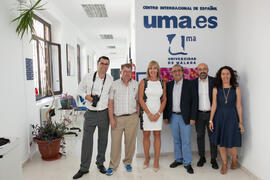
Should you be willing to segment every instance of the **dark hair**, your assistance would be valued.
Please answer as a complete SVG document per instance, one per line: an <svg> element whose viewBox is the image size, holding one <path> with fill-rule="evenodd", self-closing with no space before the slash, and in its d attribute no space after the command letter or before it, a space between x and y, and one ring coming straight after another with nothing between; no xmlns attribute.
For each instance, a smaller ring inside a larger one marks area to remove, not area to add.
<svg viewBox="0 0 270 180"><path fill-rule="evenodd" d="M229 71L231 75L230 84L232 87L232 88L236 89L234 88L238 87L239 83L238 85L238 78L237 71L233 70L230 66L224 66L220 68L216 74L215 81L215 85L213 85L217 88L222 88L223 85L222 84L221 73L223 69L225 69L229 70Z"/></svg>
<svg viewBox="0 0 270 180"><path fill-rule="evenodd" d="M110 61L108 57L106 56L103 56L99 57L99 58L97 62L98 64L102 58L103 59Z"/></svg>
<svg viewBox="0 0 270 180"><path fill-rule="evenodd" d="M121 65L121 69L122 71L124 67L129 68L127 69L132 69L132 65L129 63L125 63L127 64L123 64Z"/></svg>

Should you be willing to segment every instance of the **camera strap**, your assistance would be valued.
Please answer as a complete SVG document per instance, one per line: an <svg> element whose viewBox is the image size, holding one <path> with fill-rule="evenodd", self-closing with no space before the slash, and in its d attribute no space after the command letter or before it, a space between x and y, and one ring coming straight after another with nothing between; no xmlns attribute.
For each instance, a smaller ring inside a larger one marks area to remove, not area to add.
<svg viewBox="0 0 270 180"><path fill-rule="evenodd" d="M94 73L93 80L93 82L91 90L91 95L94 87L94 84L96 79L97 71ZM103 93L103 89L105 82L106 78L106 74L105 73L105 78L104 76L102 87L101 92L99 97L101 97L102 91Z"/></svg>

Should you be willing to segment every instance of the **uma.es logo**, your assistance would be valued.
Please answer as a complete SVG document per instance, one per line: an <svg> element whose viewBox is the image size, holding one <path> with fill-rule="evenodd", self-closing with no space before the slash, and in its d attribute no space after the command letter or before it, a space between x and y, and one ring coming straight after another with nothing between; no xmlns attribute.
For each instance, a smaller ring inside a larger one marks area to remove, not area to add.
<svg viewBox="0 0 270 180"><path fill-rule="evenodd" d="M179 36L176 36L176 34L169 34L168 33L167 38L169 42L169 46L168 51L170 55L187 55L188 53L186 51L186 43L188 42L192 42L196 41L196 36L187 36L183 35Z"/></svg>
<svg viewBox="0 0 270 180"><path fill-rule="evenodd" d="M170 28L177 29L177 28L184 29L195 29L197 28L202 29L206 28L213 29L217 28L218 24L217 20L218 20L216 16L212 16L208 17L202 15L197 17L185 16L179 16L181 17L173 16L169 16L166 15L162 16L143 16L143 23L145 28L149 29L153 29L158 28L158 29L162 28L166 28L166 29Z"/></svg>

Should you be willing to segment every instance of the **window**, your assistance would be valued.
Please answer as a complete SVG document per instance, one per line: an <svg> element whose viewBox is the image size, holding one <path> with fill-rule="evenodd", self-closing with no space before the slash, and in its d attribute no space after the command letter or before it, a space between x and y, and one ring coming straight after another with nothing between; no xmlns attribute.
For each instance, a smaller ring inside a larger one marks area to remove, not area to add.
<svg viewBox="0 0 270 180"><path fill-rule="evenodd" d="M62 94L62 86L61 63L61 45L51 41L51 25L46 22L42 19L35 15L34 22L35 34L33 34L33 38L32 42L33 48L33 59L34 79L36 95L36 101L45 97L51 96L50 89L51 87L55 95L56 94Z"/></svg>

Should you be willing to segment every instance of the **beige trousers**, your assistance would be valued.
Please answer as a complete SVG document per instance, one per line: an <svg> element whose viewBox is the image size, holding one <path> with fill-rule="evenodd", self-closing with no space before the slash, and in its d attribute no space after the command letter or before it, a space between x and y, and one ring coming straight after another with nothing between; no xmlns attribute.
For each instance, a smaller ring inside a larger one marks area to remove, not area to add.
<svg viewBox="0 0 270 180"><path fill-rule="evenodd" d="M123 162L125 165L131 165L133 157L135 152L136 140L137 135L139 118L136 112L132 114L127 116L114 116L116 123L116 128L113 130L111 130L111 148L110 161L109 168L111 168L115 170L119 166L121 155L122 136L124 132L125 155L125 159L124 157Z"/></svg>

